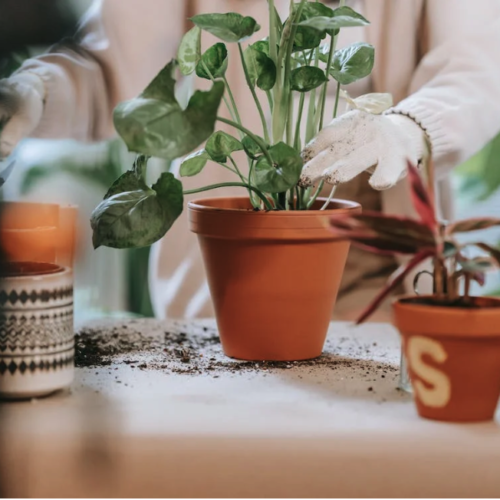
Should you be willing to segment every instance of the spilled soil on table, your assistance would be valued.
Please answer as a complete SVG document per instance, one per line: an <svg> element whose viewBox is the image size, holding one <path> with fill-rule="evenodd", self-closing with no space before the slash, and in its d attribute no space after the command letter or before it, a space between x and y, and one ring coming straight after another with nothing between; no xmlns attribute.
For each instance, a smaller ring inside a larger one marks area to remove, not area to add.
<svg viewBox="0 0 500 500"><path fill-rule="evenodd" d="M206 374L216 378L223 373L234 373L263 372L275 370L286 370L299 367L338 369L351 369L368 380L373 377L382 378L389 374L394 376L398 370L397 366L387 363L377 363L372 360L371 351L377 349L377 343L359 345L350 338L343 337L327 340L323 355L311 360L288 362L252 361L241 361L228 358L223 354L216 328L199 324L189 324L189 332L186 324L181 322L168 324L153 320L129 320L122 323L113 322L109 324L83 328L76 334L75 363L77 367L95 368L122 365L127 365L134 369L143 370L159 370L167 373L186 374Z"/></svg>

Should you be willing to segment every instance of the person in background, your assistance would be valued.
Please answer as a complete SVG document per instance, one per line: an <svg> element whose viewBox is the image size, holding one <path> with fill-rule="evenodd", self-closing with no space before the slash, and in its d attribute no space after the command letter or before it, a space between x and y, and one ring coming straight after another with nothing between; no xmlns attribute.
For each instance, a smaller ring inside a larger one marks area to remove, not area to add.
<svg viewBox="0 0 500 500"><path fill-rule="evenodd" d="M370 92L390 92L396 105L383 115L372 116L356 110L334 119L305 150L304 182L317 183L321 178L340 185L335 196L359 201L366 210L412 215L404 173L407 158L415 162L421 159L426 136L430 141L439 188L439 207L445 219L453 216L447 177L453 168L482 148L500 129L500 2L496 0L353 0L346 3L372 21L369 27L342 29L338 47L357 41L366 41L375 46L376 58L372 75L347 89L352 97ZM58 46L45 55L26 61L17 73L0 83L0 158L10 154L24 137L74 138L86 141L108 138L113 134L112 111L115 105L138 94L168 60L174 57L181 37L190 26L188 17L203 12L236 12L256 18L266 31L267 0L96 0L82 21L75 44ZM153 247L150 269L150 287L156 314L161 317L196 317L212 315L209 293L196 240L189 232L184 214L171 231ZM349 257L335 312L337 319L352 319L374 296L398 264L392 257L368 255L353 249ZM258 118L238 64L234 60L227 73L245 125L258 131ZM185 179L185 189L228 180L225 169L205 169L199 177ZM288 1L276 0L278 11L286 12ZM202 39L206 48L216 40L205 33ZM378 320L386 319L386 311L380 310ZM230 46L230 61L238 56Z"/></svg>

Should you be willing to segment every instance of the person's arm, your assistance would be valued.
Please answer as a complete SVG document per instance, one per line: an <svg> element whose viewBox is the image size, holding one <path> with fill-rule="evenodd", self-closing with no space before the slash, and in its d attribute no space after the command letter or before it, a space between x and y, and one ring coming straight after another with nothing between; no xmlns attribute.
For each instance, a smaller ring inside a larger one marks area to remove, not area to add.
<svg viewBox="0 0 500 500"><path fill-rule="evenodd" d="M437 177L442 176L477 152L500 131L500 2L496 0L482 0L478 2L459 0L427 0L426 15L429 50L420 63L412 79L409 97L401 102L394 108L395 112L409 115L425 129L431 140Z"/></svg>
<svg viewBox="0 0 500 500"><path fill-rule="evenodd" d="M79 33L81 40L78 44L60 44L49 53L27 61L13 77L0 83L0 122L4 122L0 138L0 158L9 154L20 139L26 136L94 140L106 138L112 135L112 109L120 101L137 95L162 67L175 55L178 43L184 31L185 0L96 0L83 20Z"/></svg>
<svg viewBox="0 0 500 500"><path fill-rule="evenodd" d="M410 96L383 115L372 115L356 110L334 120L305 148L303 155L306 162L303 172L302 182L306 185L314 184L321 178L332 184L347 182L369 168L375 170L369 181L373 188L381 190L393 187L407 172L407 159L416 164L424 152L424 131L430 138L437 178L441 177L479 150L500 131L500 2L496 0L482 0L478 2L463 0L428 0L426 7L426 18L428 38L428 50L416 70L409 89Z"/></svg>

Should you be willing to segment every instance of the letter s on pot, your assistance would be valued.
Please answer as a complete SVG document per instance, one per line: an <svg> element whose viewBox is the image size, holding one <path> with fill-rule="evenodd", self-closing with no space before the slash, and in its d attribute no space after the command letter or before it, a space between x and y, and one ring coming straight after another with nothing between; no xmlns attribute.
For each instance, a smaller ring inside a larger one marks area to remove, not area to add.
<svg viewBox="0 0 500 500"><path fill-rule="evenodd" d="M424 363L423 356L426 355L433 359L436 363L442 363L446 360L448 356L441 343L425 337L419 336L412 336L407 341L407 353L408 361L414 374L432 387L427 387L419 380L414 380L413 384L417 395L423 404L430 407L441 408L447 405L450 400L451 394L451 385L450 380L446 374L439 370Z"/></svg>

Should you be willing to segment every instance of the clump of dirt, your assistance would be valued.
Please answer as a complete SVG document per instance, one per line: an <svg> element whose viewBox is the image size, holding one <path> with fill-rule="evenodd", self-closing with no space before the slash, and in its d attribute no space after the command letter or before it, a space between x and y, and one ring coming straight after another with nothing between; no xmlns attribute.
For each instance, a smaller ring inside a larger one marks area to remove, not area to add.
<svg viewBox="0 0 500 500"><path fill-rule="evenodd" d="M84 368L126 365L133 369L144 370L159 370L167 373L186 374L207 374L216 378L223 373L236 374L254 372L264 373L277 370L289 370L299 367L314 372L318 368L333 370L342 369L355 370L356 375L371 381L389 374L395 375L398 371L397 366L389 363L374 362L371 358L371 349L379 349L375 343L361 345L347 337L327 340L323 354L319 357L311 360L289 362L273 361L240 361L226 357L222 351L218 334L215 328L198 323L165 323L155 320L130 320L126 322L115 322L82 328L76 335L75 366Z"/></svg>

